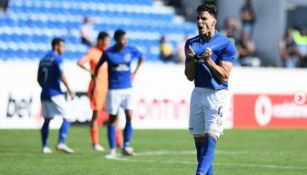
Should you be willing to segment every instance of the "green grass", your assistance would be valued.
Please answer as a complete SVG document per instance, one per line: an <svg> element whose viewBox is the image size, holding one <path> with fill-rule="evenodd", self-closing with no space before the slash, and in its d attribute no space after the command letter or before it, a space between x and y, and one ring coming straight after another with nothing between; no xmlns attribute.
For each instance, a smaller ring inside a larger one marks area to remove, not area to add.
<svg viewBox="0 0 307 175"><path fill-rule="evenodd" d="M134 136L133 145L138 155L130 158L124 157L120 160L106 160L102 153L93 152L91 148L89 137L89 129L85 127L72 127L67 142L71 147L75 148L76 154L70 155L60 152L55 152L50 155L43 155L40 151L40 136L38 130L0 130L0 175L52 174L59 175L59 174L90 175L94 174L109 175L142 175L146 174L157 175L193 175L195 170L196 163L193 140L186 130L136 130ZM214 166L215 174L220 175L307 175L307 130L227 130L219 141L214 162ZM57 139L57 130L52 130L50 134L50 144L54 149ZM107 146L105 136L106 131L103 129L101 134L103 145Z"/></svg>

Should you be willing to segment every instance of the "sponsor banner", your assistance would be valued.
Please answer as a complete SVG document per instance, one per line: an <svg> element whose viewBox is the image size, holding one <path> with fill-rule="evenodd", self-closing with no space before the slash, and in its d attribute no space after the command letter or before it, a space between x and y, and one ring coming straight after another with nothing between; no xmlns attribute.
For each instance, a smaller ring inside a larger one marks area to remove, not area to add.
<svg viewBox="0 0 307 175"><path fill-rule="evenodd" d="M35 109L36 104L34 103L37 103L35 95L31 93L17 93L13 91L9 91L8 93L3 93L3 91L0 95L1 96L0 101L1 108L0 113L1 117L0 118L0 128L33 128L38 127L41 125L42 119L40 116L40 110Z"/></svg>
<svg viewBox="0 0 307 175"><path fill-rule="evenodd" d="M135 127L139 128L148 129L154 129L158 128L167 129L184 129L188 128L189 106L189 99L180 98L150 98L142 97L137 99L133 117ZM120 120L123 121L125 120Z"/></svg>
<svg viewBox="0 0 307 175"><path fill-rule="evenodd" d="M303 90L307 90L307 77L302 77L307 71L302 69L298 69L292 70L263 68L259 69L235 68L232 72L230 83L230 91L233 92L229 107L225 115L225 128L306 128L306 103L302 103L306 98L306 94ZM146 63L140 70L133 84L134 88L135 108L133 115L133 124L135 128L166 129L187 129L188 125L190 98L193 87L193 82L189 82L184 75L184 65L162 64ZM40 93L41 90L36 81L38 62L34 61L0 61L0 128L38 128L42 125L43 119L41 116ZM87 72L77 67L75 62L70 61L64 64L64 71L73 89L77 92L78 96L74 101L69 101L72 116L76 118L78 123L87 123L91 118L92 113L86 93L90 77ZM51 123L51 128L58 128L61 123L61 118L57 117ZM276 76L287 77L287 82L292 86L285 86L283 78L277 79ZM122 110L120 113L120 122L123 127L125 121ZM254 77L252 82L250 77Z"/></svg>
<svg viewBox="0 0 307 175"><path fill-rule="evenodd" d="M193 82L188 81L184 75L184 65L155 64L146 63L140 70L133 84L134 88L135 109L133 113L133 124L135 128L142 129L187 129L188 125L190 98L193 87ZM38 62L30 61L8 61L6 62L0 62L0 128L38 128L42 125L43 119L41 116L40 89L36 81ZM77 98L72 101L68 101L71 110L71 115L76 118L77 123L86 123L90 121L92 113L90 107L89 100L86 95L88 84L90 77L85 71L76 66L76 62L68 62L64 64L64 71L71 86L77 93ZM51 128L59 128L62 120L60 117L56 117L51 123ZM225 125L228 129L232 127L232 119L226 115L226 121ZM123 115L123 111L120 111L120 125L124 125L125 119Z"/></svg>
<svg viewBox="0 0 307 175"><path fill-rule="evenodd" d="M43 119L41 115L41 108L39 96L40 95L35 92L9 91L9 93L1 93L1 99L0 104L1 108L0 112L0 128L37 128L41 126L43 122ZM89 101L85 93L81 93L77 92L76 95L77 95L74 101L68 101L70 109L69 108L70 113L73 117L77 119L77 122L88 122L91 118L92 113L90 109L83 106L88 106ZM62 122L62 118L56 116L51 123L51 128L58 128Z"/></svg>
<svg viewBox="0 0 307 175"><path fill-rule="evenodd" d="M306 93L297 93L293 95L289 95L255 94L235 94L233 97L233 102L234 128L303 128L307 129L307 110Z"/></svg>

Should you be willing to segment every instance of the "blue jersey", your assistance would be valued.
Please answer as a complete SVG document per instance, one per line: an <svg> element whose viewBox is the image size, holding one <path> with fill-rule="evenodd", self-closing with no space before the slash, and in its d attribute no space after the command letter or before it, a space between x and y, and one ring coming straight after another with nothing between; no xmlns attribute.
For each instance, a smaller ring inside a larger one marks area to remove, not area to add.
<svg viewBox="0 0 307 175"><path fill-rule="evenodd" d="M41 85L42 89L41 96L41 100L49 100L54 96L62 94L62 91L60 85L61 80L61 76L63 73L62 67L63 61L62 57L53 51L50 51L44 58L40 60L38 74L41 80Z"/></svg>
<svg viewBox="0 0 307 175"><path fill-rule="evenodd" d="M195 37L188 40L185 45L186 50L190 45L194 51L196 55L201 55L207 48L211 48L212 53L211 59L218 65L220 61L225 61L233 63L236 55L236 50L234 44L227 38L217 31L214 36L207 42L199 35ZM222 82L216 78L207 65L204 60L197 60L196 63L195 77L194 81L195 87L209 88L214 90L227 89L228 87L228 82ZM192 59L186 58L186 63L189 63Z"/></svg>
<svg viewBox="0 0 307 175"><path fill-rule="evenodd" d="M104 62L108 62L108 73L109 89L125 89L130 88L132 87L131 76L131 62L133 58L137 58L140 59L142 58L142 54L137 48L129 46L127 46L121 50L116 50L115 46L108 48L103 54L102 57L99 62L96 69L100 67Z"/></svg>

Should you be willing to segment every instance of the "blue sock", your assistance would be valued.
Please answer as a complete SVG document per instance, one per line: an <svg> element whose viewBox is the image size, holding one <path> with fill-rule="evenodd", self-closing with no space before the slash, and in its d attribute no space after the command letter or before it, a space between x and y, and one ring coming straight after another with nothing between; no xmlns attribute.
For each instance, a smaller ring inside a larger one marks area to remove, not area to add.
<svg viewBox="0 0 307 175"><path fill-rule="evenodd" d="M108 137L109 145L111 149L115 148L116 142L115 138L116 139L115 135L116 133L116 129L114 125L110 123L108 125Z"/></svg>
<svg viewBox="0 0 307 175"><path fill-rule="evenodd" d="M70 122L66 121L68 120L63 119L63 122L59 132L59 136L58 143L65 143L65 141L67 137L68 130L70 126Z"/></svg>
<svg viewBox="0 0 307 175"><path fill-rule="evenodd" d="M202 152L201 157L199 161L197 169L197 173L207 174L211 166L211 170L212 168L212 163L214 158L214 154L217 141L216 141L214 137L210 136L206 136L204 142L202 149ZM211 172L213 173L213 169Z"/></svg>
<svg viewBox="0 0 307 175"><path fill-rule="evenodd" d="M195 146L197 151L197 161L199 162L201 155L201 149L203 145L203 143L195 142ZM213 168L212 163L206 175L213 175L214 173L213 172Z"/></svg>
<svg viewBox="0 0 307 175"><path fill-rule="evenodd" d="M48 139L49 125L50 121L49 120L45 120L41 129L41 133L42 145L43 147L47 146L48 148Z"/></svg>
<svg viewBox="0 0 307 175"><path fill-rule="evenodd" d="M209 169L210 170L208 170L206 175L214 175L213 170L213 166L212 163Z"/></svg>
<svg viewBox="0 0 307 175"><path fill-rule="evenodd" d="M131 138L133 133L133 129L132 126L131 121L127 121L124 129L124 147L128 147L130 143Z"/></svg>

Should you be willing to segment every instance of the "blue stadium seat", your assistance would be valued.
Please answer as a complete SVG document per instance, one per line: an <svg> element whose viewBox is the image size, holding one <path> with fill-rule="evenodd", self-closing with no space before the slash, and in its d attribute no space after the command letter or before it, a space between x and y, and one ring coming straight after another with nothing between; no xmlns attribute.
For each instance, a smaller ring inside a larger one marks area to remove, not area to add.
<svg viewBox="0 0 307 175"><path fill-rule="evenodd" d="M129 44L138 46L144 53L146 59L152 61L159 60L158 53L151 53L152 48L159 47L159 43L160 35L157 35L157 32L161 34L171 34L182 35L195 33L195 28L194 24L188 23L184 23L179 25L174 23L175 14L171 11L168 13L150 12L143 12L143 5L148 6L153 8L153 0L64 0L58 1L55 5L54 0L19 0L10 2L9 17L0 17L0 25L6 27L1 33L0 41L5 42L9 42L11 47L17 46L17 48L10 48L8 49L0 48L0 58L26 58L35 59L43 57L46 53L46 49L43 44L48 43L48 47L53 36L63 36L68 45L73 45L75 49L78 47L83 48L80 42L79 34L75 32L81 28L83 16L97 17L103 21L94 25L95 29L99 31L108 31L112 35L116 29L121 28L126 30L131 33L140 32L140 35L135 35L129 39ZM129 12L125 10L119 12L114 9L98 9L84 8L81 3L86 3L90 7L98 3L104 3L111 4L123 7L124 4L133 5L137 8L135 12ZM70 59L77 59L81 57L83 53L81 49L76 51L68 50L64 57ZM66 33L57 33L58 29L67 29ZM175 46L177 42L183 38L179 38L170 42ZM66 7L60 4L61 1L72 5ZM41 18L41 14L47 15L47 21ZM58 18L52 16L48 16L49 14L63 16ZM40 48L34 48L33 44L39 44ZM72 16L73 20L65 18L67 15ZM35 6L30 6L27 4L35 4ZM47 7L46 3L52 5ZM75 20L80 18L80 22ZM150 37L150 33L155 34Z"/></svg>
<svg viewBox="0 0 307 175"><path fill-rule="evenodd" d="M1 34L1 40L4 42L9 42L10 40L10 36L7 34Z"/></svg>

